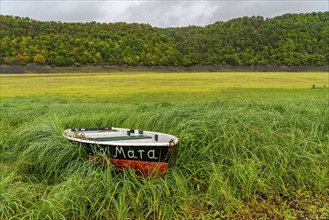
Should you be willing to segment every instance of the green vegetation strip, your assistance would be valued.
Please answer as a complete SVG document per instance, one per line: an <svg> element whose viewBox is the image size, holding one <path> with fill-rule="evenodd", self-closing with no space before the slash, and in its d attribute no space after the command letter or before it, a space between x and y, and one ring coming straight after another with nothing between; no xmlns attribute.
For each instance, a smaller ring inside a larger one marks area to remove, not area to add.
<svg viewBox="0 0 329 220"><path fill-rule="evenodd" d="M152 137L150 136L117 136L115 137L108 137L94 138L90 138L87 140L98 141L113 141L126 140L130 140L147 139L152 139Z"/></svg>

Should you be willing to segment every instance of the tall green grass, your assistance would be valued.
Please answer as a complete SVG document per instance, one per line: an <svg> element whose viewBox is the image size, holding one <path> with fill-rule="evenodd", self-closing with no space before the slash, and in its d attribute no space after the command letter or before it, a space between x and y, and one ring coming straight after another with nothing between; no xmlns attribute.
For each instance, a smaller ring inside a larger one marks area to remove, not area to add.
<svg viewBox="0 0 329 220"><path fill-rule="evenodd" d="M1 142L0 219L18 218L23 219L194 219L201 218L209 219L230 217L251 219L256 218L291 218L299 216L310 218L329 218L329 110L326 99L319 97L312 99L300 97L273 97L256 100L247 99L177 102L129 102L92 98L78 100L44 96L36 98L12 98L1 103ZM180 139L175 162L164 176L140 177L131 170L119 172L109 163L102 166L87 160L85 146L72 143L65 139L62 134L63 130L72 127L102 127L113 126L158 131L173 134Z"/></svg>

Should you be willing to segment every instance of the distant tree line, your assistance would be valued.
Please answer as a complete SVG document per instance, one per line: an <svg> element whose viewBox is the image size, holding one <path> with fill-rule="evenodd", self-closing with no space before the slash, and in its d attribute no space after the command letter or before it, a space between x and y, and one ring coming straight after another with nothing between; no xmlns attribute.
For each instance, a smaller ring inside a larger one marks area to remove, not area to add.
<svg viewBox="0 0 329 220"><path fill-rule="evenodd" d="M318 12L320 13L288 14L272 18L264 18L259 16L238 18L225 22L219 22L203 27L193 26L177 28L161 28L153 27L147 24L107 23L99 23L93 22L81 23L42 22L26 18L1 15L0 30L1 45L0 50L0 64L26 64L33 63L63 66L91 64L136 65L165 65L188 66L196 64L207 65L265 65L269 64L288 65L323 65L329 63L329 12Z"/></svg>

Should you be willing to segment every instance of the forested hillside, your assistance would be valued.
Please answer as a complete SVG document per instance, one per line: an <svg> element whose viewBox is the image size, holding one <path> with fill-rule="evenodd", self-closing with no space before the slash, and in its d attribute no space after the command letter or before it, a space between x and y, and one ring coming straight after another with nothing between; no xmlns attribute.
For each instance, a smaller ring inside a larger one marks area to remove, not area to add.
<svg viewBox="0 0 329 220"><path fill-rule="evenodd" d="M224 64L237 65L264 65L268 64L289 65L323 65L329 63L329 11L319 13L297 14L286 14L275 18L251 17L236 18L226 22L219 22L203 27L192 26L179 28L161 28L153 27L147 24L107 23L98 23L94 22L84 23L41 22L26 18L1 15L0 31L1 47L0 64L26 64L33 63L65 66L91 64L140 65L168 65L187 66L195 64L208 65Z"/></svg>

